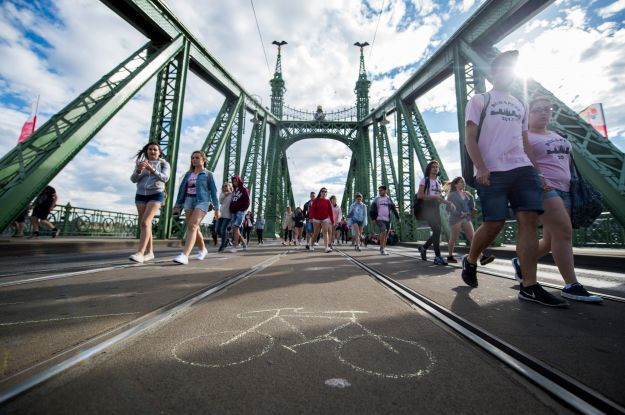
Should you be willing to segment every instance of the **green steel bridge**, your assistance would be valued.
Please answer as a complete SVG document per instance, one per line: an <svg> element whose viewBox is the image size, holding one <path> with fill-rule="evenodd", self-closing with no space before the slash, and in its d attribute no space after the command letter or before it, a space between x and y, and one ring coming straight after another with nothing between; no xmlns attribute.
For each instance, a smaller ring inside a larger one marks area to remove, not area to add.
<svg viewBox="0 0 625 415"><path fill-rule="evenodd" d="M250 188L253 213L264 215L267 221L266 231L271 234L279 230L279 220L286 205L294 205L286 149L295 142L310 138L332 139L342 142L353 151L342 201L344 209L351 202L356 191L363 193L365 202L373 196L378 185L385 184L397 200L402 216L399 236L406 241L416 240L419 234L412 212L417 159L422 170L431 158L441 161L441 177L449 179L415 100L450 76L454 76L458 121L458 134L462 165L467 159L464 143L464 108L472 94L484 92L490 76L488 63L497 52L493 45L522 25L552 2L545 0L488 0L398 89L375 109L369 109L369 90L371 83L367 78L363 49L367 44L360 44L360 66L355 88L356 102L345 109L320 116L287 106L284 101L285 85L281 67L283 42L278 43L275 72L271 81L271 108L265 108L226 69L160 0L101 0L151 41L102 77L0 160L0 229L5 229L24 208L131 98L153 77L157 79L149 139L160 144L175 173L177 163L186 80L189 70L225 96L224 102L201 148L208 154L209 169L214 170L220 158L224 156L224 177L240 173ZM612 214L599 220L621 230L609 230L598 234L606 242L621 234L625 220L625 161L622 153L535 79L515 86L515 93L522 97L538 94L551 96L555 107L550 128L568 136L582 175L603 195L606 209ZM156 225L159 238L169 238L179 233L179 226L171 216L173 198L167 198ZM243 155L242 143L245 113L255 114L248 147ZM395 117L397 148L392 152L387 129L388 117ZM166 190L173 195L177 179L173 174ZM127 228L133 219L124 216L124 233L133 234ZM84 214L76 223L84 228L86 221ZM112 219L108 219L109 225L99 227L113 230ZM71 217L69 209L63 217Z"/></svg>

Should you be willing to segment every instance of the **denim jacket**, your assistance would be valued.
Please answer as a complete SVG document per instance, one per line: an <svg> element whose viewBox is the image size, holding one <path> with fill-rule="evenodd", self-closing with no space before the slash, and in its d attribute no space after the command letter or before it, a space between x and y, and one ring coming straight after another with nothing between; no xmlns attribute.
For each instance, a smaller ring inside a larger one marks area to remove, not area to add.
<svg viewBox="0 0 625 415"><path fill-rule="evenodd" d="M197 194L196 195L198 203L212 203L215 210L219 208L219 203L216 186L214 180L212 172L205 169L198 174L196 181ZM188 179L192 172L186 172L179 188L178 193L174 207L177 208L181 208L184 204L186 196L187 184Z"/></svg>
<svg viewBox="0 0 625 415"><path fill-rule="evenodd" d="M354 202L351 206L347 217L353 221L363 222L363 226L367 226L367 221L366 206L361 202Z"/></svg>

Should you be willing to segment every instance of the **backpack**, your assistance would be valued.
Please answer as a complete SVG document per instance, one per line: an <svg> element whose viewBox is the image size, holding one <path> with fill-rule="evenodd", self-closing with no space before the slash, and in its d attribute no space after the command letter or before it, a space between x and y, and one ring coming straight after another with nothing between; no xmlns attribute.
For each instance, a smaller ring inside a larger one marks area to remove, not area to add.
<svg viewBox="0 0 625 415"><path fill-rule="evenodd" d="M591 225L597 217L599 217L603 210L602 197L590 184L583 179L572 157L570 165L571 175L570 193L571 199L571 219L572 227L576 229L582 227L587 227Z"/></svg>
<svg viewBox="0 0 625 415"><path fill-rule="evenodd" d="M426 209L426 200L418 198L418 193L416 193L414 197L413 207L413 211L414 215L417 220L423 220L424 213ZM427 193L429 189L430 182L429 177L425 182L424 190L424 194L428 194Z"/></svg>
<svg viewBox="0 0 625 415"><path fill-rule="evenodd" d="M468 153L466 150L461 152L462 158L462 175L464 179L466 184L472 187L476 188L476 182L474 178L474 165ZM476 142L479 142L479 138L489 103L491 98L490 93L486 92L487 93L482 94L484 98L484 105L481 113L476 136Z"/></svg>

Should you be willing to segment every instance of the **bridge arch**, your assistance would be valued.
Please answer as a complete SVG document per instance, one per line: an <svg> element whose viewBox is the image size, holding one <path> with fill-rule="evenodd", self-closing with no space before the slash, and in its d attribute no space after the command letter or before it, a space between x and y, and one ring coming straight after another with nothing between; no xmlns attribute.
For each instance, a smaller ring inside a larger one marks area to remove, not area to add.
<svg viewBox="0 0 625 415"><path fill-rule="evenodd" d="M352 145L353 141L347 136L340 134L324 132L304 132L306 133L301 133L287 136L285 140L284 148L285 152L289 147L298 142L303 140L310 139L329 139L333 140L338 141L347 146L351 150L353 151Z"/></svg>

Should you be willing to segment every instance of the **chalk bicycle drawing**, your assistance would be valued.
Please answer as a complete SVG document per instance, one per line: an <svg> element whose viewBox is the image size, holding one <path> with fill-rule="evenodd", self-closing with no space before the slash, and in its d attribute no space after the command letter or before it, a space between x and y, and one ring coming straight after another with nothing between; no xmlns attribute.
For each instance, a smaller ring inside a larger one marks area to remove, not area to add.
<svg viewBox="0 0 625 415"><path fill-rule="evenodd" d="M301 308L282 308L254 311L236 315L242 319L267 317L247 330L227 331L196 336L178 343L172 350L173 357L180 363L198 367L213 368L241 365L262 356L272 349L276 342L274 337L262 331L263 327L273 322L281 323L303 341L292 344L281 344L283 348L295 354L304 346L324 342L336 342L335 354L340 362L359 372L385 378L414 378L421 377L429 373L436 362L432 352L417 342L390 336L376 334L358 321L357 316L368 312L351 310L345 311L306 312ZM341 321L339 325L318 336L309 338L288 319L320 319ZM181 349L202 342L218 344L220 354L213 350L200 360L182 357ZM356 353L356 357L364 357L367 364L385 362L390 362L389 365L399 369L401 373L391 373L388 368L373 368L354 363L354 348L362 347L363 342L376 349L375 354L368 353ZM232 352L238 346L242 346L244 338L254 337L263 344L261 350L243 358ZM346 329L357 330L360 334L339 338L339 332ZM352 350L351 354L345 350ZM215 357L218 353L220 358Z"/></svg>

